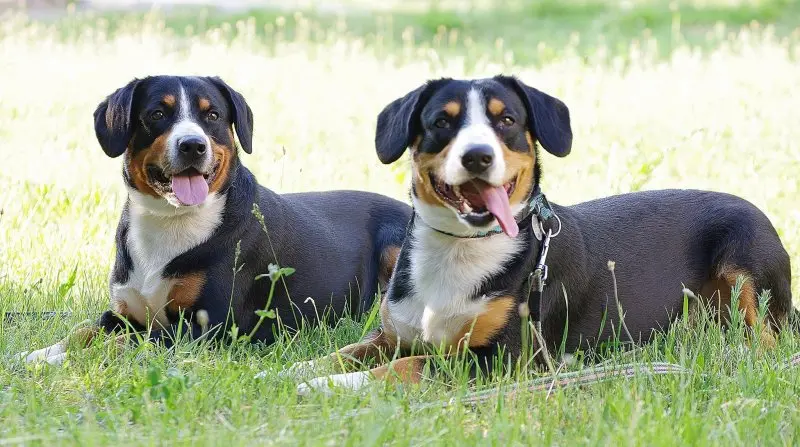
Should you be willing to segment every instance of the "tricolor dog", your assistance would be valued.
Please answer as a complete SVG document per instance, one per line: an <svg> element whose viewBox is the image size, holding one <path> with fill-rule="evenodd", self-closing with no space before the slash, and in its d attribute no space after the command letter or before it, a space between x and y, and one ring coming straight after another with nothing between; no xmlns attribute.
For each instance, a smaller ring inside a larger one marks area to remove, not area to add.
<svg viewBox="0 0 800 447"><path fill-rule="evenodd" d="M151 339L172 342L180 322L193 337L201 334L200 313L218 336L234 322L243 334L252 331L259 317L254 312L264 308L270 289L270 279L255 280L256 276L267 273L270 264L294 268L296 273L281 280L271 304L284 324L295 328L303 318L314 321L318 315L340 315L347 310L356 313L369 308L380 284L387 285L412 211L409 206L378 194L352 191L320 192L279 195L258 184L253 174L241 164L234 136L234 128L242 149L249 154L252 150L253 115L243 96L216 77L157 76L134 80L109 96L95 109L95 131L102 150L110 157L124 156L122 174L128 193L116 234L116 259L110 279L111 310L104 312L94 326L67 337L84 345L101 330L108 333L124 329L128 323L137 331L149 327ZM53 364L64 360L67 340L27 355L27 360L44 359ZM273 324L263 324L252 339L268 343L273 340ZM255 203L263 214L268 235L251 212ZM234 279L234 264L237 245L240 249Z"/></svg>
<svg viewBox="0 0 800 447"><path fill-rule="evenodd" d="M769 344L791 314L790 259L769 219L751 203L728 194L690 190L667 190L625 194L565 207L548 203L540 188L541 168L538 145L559 158L571 153L572 133L567 105L513 77L499 76L487 80L433 80L388 105L378 116L376 143L378 156L383 163L393 163L410 148L413 176L411 189L414 213L387 293L381 303L381 328L360 341L332 355L357 360L400 353L401 358L371 370L316 378L299 386L301 392L336 385L357 389L373 379L419 382L429 358L424 355L407 356L413 347L437 347L451 353L467 346L476 359L477 370L488 371L499 352L504 365L520 357L523 337L521 319L529 315L539 321L541 338L551 354L557 352L563 340L567 351L591 347L618 336L624 342L647 342L656 330L667 329L682 309L685 286L716 310L722 322L728 321L732 288L743 279L737 305L748 327L763 327L760 338ZM769 290L766 321L759 322L758 291ZM616 287L609 269L609 261L615 261ZM296 366L313 367L315 361ZM617 312L616 296L623 312Z"/></svg>

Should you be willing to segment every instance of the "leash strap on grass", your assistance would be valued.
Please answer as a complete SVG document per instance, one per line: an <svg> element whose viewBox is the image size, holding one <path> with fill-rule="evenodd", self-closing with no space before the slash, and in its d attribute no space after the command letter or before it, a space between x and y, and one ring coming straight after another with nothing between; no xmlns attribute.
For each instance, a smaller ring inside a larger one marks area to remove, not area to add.
<svg viewBox="0 0 800 447"><path fill-rule="evenodd" d="M800 352L798 352L791 356L786 365L786 368L792 368L800 366Z"/></svg>
<svg viewBox="0 0 800 447"><path fill-rule="evenodd" d="M487 389L470 393L460 398L453 398L445 402L433 402L414 406L415 411L435 407L443 408L457 404L466 405L473 405L488 401L500 396L514 396L521 392L531 392L550 391L557 388L562 389L600 383L620 378L627 379L639 374L651 376L685 374L690 371L685 368L676 364L661 362L643 364L630 364L611 366L595 366L579 371L569 372L513 384L508 387Z"/></svg>
<svg viewBox="0 0 800 447"><path fill-rule="evenodd" d="M601 365L595 366L579 371L569 372L513 384L507 387L487 389L469 393L460 398L453 398L445 402L440 401L420 404L412 406L415 411L437 407L442 408L457 404L468 405L473 405L488 401L500 396L514 396L521 392L535 392L550 391L557 388L562 389L596 384L617 379L628 379L638 375L655 376L688 374L689 370L680 365L664 362L656 362L645 364ZM791 357L786 364L787 368L800 366L800 351ZM372 411L372 409L364 409L352 410L347 413L348 416L354 416Z"/></svg>
<svg viewBox="0 0 800 447"><path fill-rule="evenodd" d="M459 402L463 404L474 404L489 400L500 395L513 396L521 392L530 392L549 391L556 388L567 388L604 382L620 378L627 379L640 374L652 376L688 373L688 369L676 364L657 362L649 364L632 364L612 366L595 366L581 371L569 372L513 384L502 389L489 389L467 394L464 398L451 400L451 403Z"/></svg>
<svg viewBox="0 0 800 447"><path fill-rule="evenodd" d="M71 312L43 311L32 311L28 312L3 312L3 321L8 323L21 320L32 320L36 319L41 320L48 320L56 318L67 318L71 316Z"/></svg>

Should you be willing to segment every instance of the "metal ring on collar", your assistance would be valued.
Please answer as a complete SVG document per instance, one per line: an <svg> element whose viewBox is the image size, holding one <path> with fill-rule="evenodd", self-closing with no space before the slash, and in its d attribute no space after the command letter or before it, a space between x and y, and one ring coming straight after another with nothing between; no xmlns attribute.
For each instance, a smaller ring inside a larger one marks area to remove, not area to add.
<svg viewBox="0 0 800 447"><path fill-rule="evenodd" d="M560 234L562 227L562 223L559 216L555 213L553 211L553 216L555 217L558 222L558 230L554 233L553 234L552 230L545 231L542 221L541 221L537 219L535 213L532 218L537 220L540 229L542 234L546 234L550 233L548 237L554 237Z"/></svg>

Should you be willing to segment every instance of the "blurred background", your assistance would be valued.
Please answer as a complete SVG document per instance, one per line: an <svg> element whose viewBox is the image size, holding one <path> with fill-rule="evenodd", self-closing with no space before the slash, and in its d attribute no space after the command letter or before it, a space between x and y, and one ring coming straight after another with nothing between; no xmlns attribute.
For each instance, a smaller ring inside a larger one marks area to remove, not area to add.
<svg viewBox="0 0 800 447"><path fill-rule="evenodd" d="M279 192L347 188L371 190L407 201L408 165L405 160L392 166L381 165L373 152L375 117L387 103L435 76L465 77L515 74L529 84L562 99L571 109L575 137L572 155L562 160L543 154L545 192L552 201L565 205L617 193L656 188L703 188L739 194L768 212L794 260L794 294L799 297L800 236L797 231L800 158L800 64L800 3L793 0L636 0L609 2L592 0L340 1L118 1L0 0L0 273L0 308L80 308L97 311L107 303L106 281L113 257L113 235L125 193L120 175L121 159L107 159L94 138L92 111L105 96L135 77L156 74L218 75L246 96L255 114L254 153L242 157L263 184Z"/></svg>

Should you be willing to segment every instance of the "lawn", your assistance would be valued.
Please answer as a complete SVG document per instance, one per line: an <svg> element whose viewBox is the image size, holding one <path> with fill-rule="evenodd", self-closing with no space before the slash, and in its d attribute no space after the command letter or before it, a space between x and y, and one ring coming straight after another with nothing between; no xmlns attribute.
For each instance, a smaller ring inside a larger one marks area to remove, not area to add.
<svg viewBox="0 0 800 447"><path fill-rule="evenodd" d="M70 14L45 21L7 13L0 24L0 311L68 311L68 316L49 319L0 319L0 445L13 444L372 445L556 444L561 445L794 445L800 442L800 368L786 368L787 359L800 350L800 337L788 334L772 352L747 343L740 330L725 333L696 321L682 322L651 345L631 351L605 353L606 366L668 362L682 367L682 373L656 376L639 371L631 377L570 387L537 387L512 393L513 378L496 378L469 386L461 377L440 377L419 387L371 386L366 392L296 397L296 379L279 376L280 369L356 340L364 331L365 318L344 319L334 328L308 328L269 347L241 345L213 349L182 342L171 350L145 344L117 355L101 344L71 355L64 367L26 366L13 359L16 352L49 345L108 306L107 280L114 253L114 230L125 196L119 159L107 159L95 141L91 114L100 99L135 76L160 73L219 75L246 96L255 114L254 152L242 158L264 184L279 192L351 188L375 191L407 201L408 163L388 167L379 163L373 147L375 118L384 105L430 78L516 74L529 84L561 98L571 109L575 139L571 156L561 160L544 155L543 190L551 201L565 205L622 192L670 187L710 189L738 194L762 208L772 220L793 259L793 295L800 298L800 198L800 112L800 7L795 1L630 1L619 5L593 1L494 2L474 0L470 11L451 2L413 2L373 11L361 1L338 13L320 8L303 11L256 11L226 16L212 10L176 10L168 16L157 13ZM558 378L581 367L556 364ZM546 378L552 371L531 372Z"/></svg>

